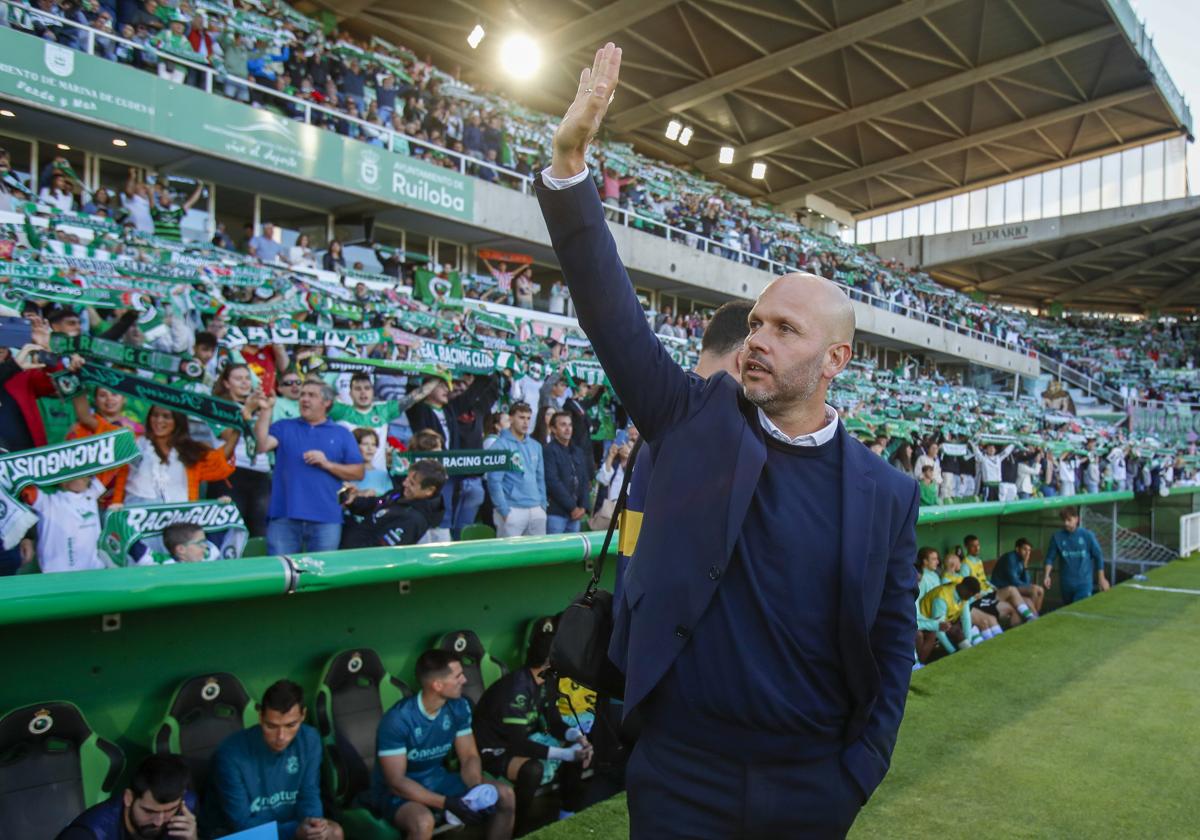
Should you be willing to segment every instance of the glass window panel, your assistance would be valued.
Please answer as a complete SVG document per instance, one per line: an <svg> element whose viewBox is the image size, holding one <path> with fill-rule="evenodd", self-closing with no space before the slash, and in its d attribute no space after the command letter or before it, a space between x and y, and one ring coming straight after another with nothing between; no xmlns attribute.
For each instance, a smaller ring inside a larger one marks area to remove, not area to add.
<svg viewBox="0 0 1200 840"><path fill-rule="evenodd" d="M1080 201L1079 212L1090 212L1100 208L1100 187L1101 165L1099 159L1091 159L1080 164Z"/></svg>
<svg viewBox="0 0 1200 840"><path fill-rule="evenodd" d="M919 215L918 230L920 236L931 235L935 233L935 203L927 203L919 206Z"/></svg>
<svg viewBox="0 0 1200 840"><path fill-rule="evenodd" d="M1186 191L1185 142L1184 137L1165 141L1165 184L1164 199L1168 200L1183 197Z"/></svg>
<svg viewBox="0 0 1200 840"><path fill-rule="evenodd" d="M960 194L952 198L952 226L954 231L959 231L967 229L970 223L970 214L969 210L970 200L969 194Z"/></svg>
<svg viewBox="0 0 1200 840"><path fill-rule="evenodd" d="M977 190L968 194L969 202L969 215L968 224L970 228L978 228L987 226L987 195L985 190Z"/></svg>
<svg viewBox="0 0 1200 840"><path fill-rule="evenodd" d="M952 230L952 199L943 199L938 201L934 204L935 226L935 233L946 233Z"/></svg>
<svg viewBox="0 0 1200 840"><path fill-rule="evenodd" d="M1053 169L1042 174L1042 218L1049 218L1057 217L1063 212L1062 205L1063 169Z"/></svg>
<svg viewBox="0 0 1200 840"><path fill-rule="evenodd" d="M1142 203L1143 169L1143 150L1141 146L1121 152L1122 187L1121 192L1121 205L1127 205Z"/></svg>
<svg viewBox="0 0 1200 840"><path fill-rule="evenodd" d="M1023 195L1022 220L1029 221L1042 218L1042 173L1023 178Z"/></svg>
<svg viewBox="0 0 1200 840"><path fill-rule="evenodd" d="M1144 147L1143 164L1143 201L1148 202L1162 201L1164 193L1164 160L1165 142L1160 141Z"/></svg>
<svg viewBox="0 0 1200 840"><path fill-rule="evenodd" d="M1000 184L986 188L987 200L986 225L991 226L1002 224L1004 220L1004 185Z"/></svg>
<svg viewBox="0 0 1200 840"><path fill-rule="evenodd" d="M1020 221L1023 209L1023 179L1015 179L1004 184L1004 223L1009 224Z"/></svg>
<svg viewBox="0 0 1200 840"><path fill-rule="evenodd" d="M1107 209L1119 206L1121 201L1122 171L1120 154L1111 154L1100 158L1101 170L1101 207Z"/></svg>

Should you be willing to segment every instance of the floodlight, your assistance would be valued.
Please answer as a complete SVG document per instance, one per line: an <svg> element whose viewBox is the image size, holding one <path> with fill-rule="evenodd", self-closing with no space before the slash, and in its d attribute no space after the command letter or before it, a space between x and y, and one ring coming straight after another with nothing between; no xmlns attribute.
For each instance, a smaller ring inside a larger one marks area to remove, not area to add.
<svg viewBox="0 0 1200 840"><path fill-rule="evenodd" d="M516 34L508 37L500 47L500 64L508 74L518 79L527 79L533 76L539 68L541 59L541 52L536 42L526 35Z"/></svg>
<svg viewBox="0 0 1200 840"><path fill-rule="evenodd" d="M673 141L677 140L683 127L682 124L675 120L670 120L666 129L665 135L668 139Z"/></svg>
<svg viewBox="0 0 1200 840"><path fill-rule="evenodd" d="M684 127L679 135L678 141L681 145L686 146L688 145L693 135L693 129L690 127Z"/></svg>
<svg viewBox="0 0 1200 840"><path fill-rule="evenodd" d="M719 157L719 162L722 164L733 164L735 151L733 147L724 146L720 148Z"/></svg>
<svg viewBox="0 0 1200 840"><path fill-rule="evenodd" d="M481 25L477 24L472 30L467 38L468 45L473 49L477 48L485 36L485 31Z"/></svg>
<svg viewBox="0 0 1200 840"><path fill-rule="evenodd" d="M751 178L760 180L765 179L767 168L766 164L762 162L756 162L752 164Z"/></svg>

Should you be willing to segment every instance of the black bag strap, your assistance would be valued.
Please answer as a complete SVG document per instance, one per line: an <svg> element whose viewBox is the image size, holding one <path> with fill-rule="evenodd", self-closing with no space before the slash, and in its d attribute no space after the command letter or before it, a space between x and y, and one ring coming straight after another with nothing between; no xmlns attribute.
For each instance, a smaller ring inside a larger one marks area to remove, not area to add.
<svg viewBox="0 0 1200 840"><path fill-rule="evenodd" d="M617 523L626 506L629 486L639 452L644 440L640 437L630 452L626 462L622 484L600 553L594 565L593 574L586 591L584 597L589 600L599 586L603 571L604 561L610 546Z"/></svg>

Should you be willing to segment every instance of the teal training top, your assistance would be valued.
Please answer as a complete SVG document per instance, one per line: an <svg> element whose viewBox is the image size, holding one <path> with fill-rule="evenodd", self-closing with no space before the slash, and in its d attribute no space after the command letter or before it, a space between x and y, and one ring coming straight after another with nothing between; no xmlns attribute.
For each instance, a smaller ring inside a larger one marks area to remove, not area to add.
<svg viewBox="0 0 1200 840"><path fill-rule="evenodd" d="M311 726L301 725L296 737L283 752L275 752L266 745L260 725L228 736L218 748L205 805L206 822L217 836L276 821L280 840L292 840L301 822L310 817L323 817L320 790L321 743L317 731Z"/></svg>
<svg viewBox="0 0 1200 840"><path fill-rule="evenodd" d="M419 691L416 695L396 703L381 719L377 732L376 747L377 757L407 756L406 776L427 787L444 772L443 763L452 750L457 736L472 734L472 715L469 702L462 698L448 700L432 717L424 710ZM382 762L376 761L373 771L372 792L374 800L382 806L393 795L382 770Z"/></svg>
<svg viewBox="0 0 1200 840"><path fill-rule="evenodd" d="M1068 588L1079 585L1090 583L1096 573L1103 569L1103 556L1101 548L1093 532L1083 527L1078 527L1073 533L1060 528L1052 537L1045 558L1045 567L1058 567L1062 586Z"/></svg>

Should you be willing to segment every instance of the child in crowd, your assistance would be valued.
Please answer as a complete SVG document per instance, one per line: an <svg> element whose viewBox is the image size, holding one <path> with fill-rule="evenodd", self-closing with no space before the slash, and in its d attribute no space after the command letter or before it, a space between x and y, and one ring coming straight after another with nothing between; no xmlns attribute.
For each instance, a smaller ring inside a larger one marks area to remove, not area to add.
<svg viewBox="0 0 1200 840"><path fill-rule="evenodd" d="M939 504L939 487L934 478L934 468L932 464L927 464L922 467L920 482L920 506L935 506Z"/></svg>
<svg viewBox="0 0 1200 840"><path fill-rule="evenodd" d="M91 475L66 481L58 485L58 492L48 493L40 488L29 488L23 492L24 498L38 516L38 561L42 572L62 572L106 568L98 552L101 528L98 500L106 491L105 485Z"/></svg>

